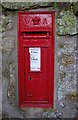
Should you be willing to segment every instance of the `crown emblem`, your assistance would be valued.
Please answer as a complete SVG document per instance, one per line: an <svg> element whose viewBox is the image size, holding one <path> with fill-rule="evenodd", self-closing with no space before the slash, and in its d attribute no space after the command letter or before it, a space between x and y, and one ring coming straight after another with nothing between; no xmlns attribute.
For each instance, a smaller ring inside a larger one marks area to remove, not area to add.
<svg viewBox="0 0 78 120"><path fill-rule="evenodd" d="M39 25L40 21L41 20L39 16L36 16L33 18L32 19L34 25Z"/></svg>

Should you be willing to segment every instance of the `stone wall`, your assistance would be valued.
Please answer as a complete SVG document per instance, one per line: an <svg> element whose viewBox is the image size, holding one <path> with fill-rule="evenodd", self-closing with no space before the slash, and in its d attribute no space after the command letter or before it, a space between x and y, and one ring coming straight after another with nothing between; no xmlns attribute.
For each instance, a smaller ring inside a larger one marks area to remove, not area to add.
<svg viewBox="0 0 78 120"><path fill-rule="evenodd" d="M1 91L0 94L0 119L2 118L2 114L1 116L2 110L2 44L1 46L2 40L2 35L1 31L2 29L0 29L0 91ZM1 5L0 8L0 16L2 14L1 9ZM1 20L0 22L0 28L1 28Z"/></svg>
<svg viewBox="0 0 78 120"><path fill-rule="evenodd" d="M1 4L3 8L2 9L2 14L0 17L1 18L0 25L1 23L2 27L0 27L0 34L2 34L2 65L3 85L2 94L3 100L2 98L3 113L3 117L12 117L19 118L26 117L26 111L18 108L18 78L17 76L18 72L18 67L17 58L18 60L17 53L17 14L20 9L23 10L55 10L56 12L56 19L55 39L55 73L54 80L55 84L54 103L54 110L52 109L43 110L41 118L42 117L46 117L51 118L55 116L56 117L58 117L58 115L64 118L71 118L75 117L76 113L77 103L76 99L78 95L77 91L76 90L76 70L77 64L76 66L77 60L77 51L76 46L78 29L77 16L74 14L73 5L67 3L64 5L67 5L68 9L66 10L62 8L60 11L59 7L60 9L60 4L52 3L34 3L30 2L32 3L3 3ZM74 13L77 13L77 10L75 10L76 12Z"/></svg>

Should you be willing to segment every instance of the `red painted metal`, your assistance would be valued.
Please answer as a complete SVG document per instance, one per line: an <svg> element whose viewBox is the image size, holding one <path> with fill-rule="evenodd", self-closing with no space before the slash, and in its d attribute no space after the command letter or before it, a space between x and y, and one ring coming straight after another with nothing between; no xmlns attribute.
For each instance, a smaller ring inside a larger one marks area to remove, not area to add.
<svg viewBox="0 0 78 120"><path fill-rule="evenodd" d="M54 24L55 12L53 11L47 12L49 11L43 11L45 12L39 11L41 12L35 11L37 12L19 12L18 15L18 80L19 78L18 84L19 102L19 107L53 107L54 93ZM30 54L29 49L32 48L36 48L40 49L40 70L38 71L31 71L30 68Z"/></svg>

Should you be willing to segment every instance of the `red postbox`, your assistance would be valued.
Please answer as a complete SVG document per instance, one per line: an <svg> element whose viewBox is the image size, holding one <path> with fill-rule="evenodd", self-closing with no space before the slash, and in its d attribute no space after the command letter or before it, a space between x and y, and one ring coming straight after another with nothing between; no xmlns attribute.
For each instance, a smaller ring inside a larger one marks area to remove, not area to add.
<svg viewBox="0 0 78 120"><path fill-rule="evenodd" d="M18 15L18 84L19 102L19 106L22 107L53 107L54 93L54 20L55 12L53 11L47 12L49 11L42 12L44 11L37 12L39 11L34 11L36 12L19 12Z"/></svg>

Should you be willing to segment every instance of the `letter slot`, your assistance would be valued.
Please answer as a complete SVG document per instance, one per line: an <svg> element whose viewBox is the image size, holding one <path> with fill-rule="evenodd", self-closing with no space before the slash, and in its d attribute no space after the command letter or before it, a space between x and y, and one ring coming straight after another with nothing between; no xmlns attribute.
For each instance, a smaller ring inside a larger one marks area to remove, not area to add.
<svg viewBox="0 0 78 120"><path fill-rule="evenodd" d="M39 32L41 31L35 32L36 31L32 32L23 32L22 34L23 38L29 38L27 39L33 38L31 39L40 38L40 39L43 38L49 38L50 36L50 32L44 32L46 31Z"/></svg>

